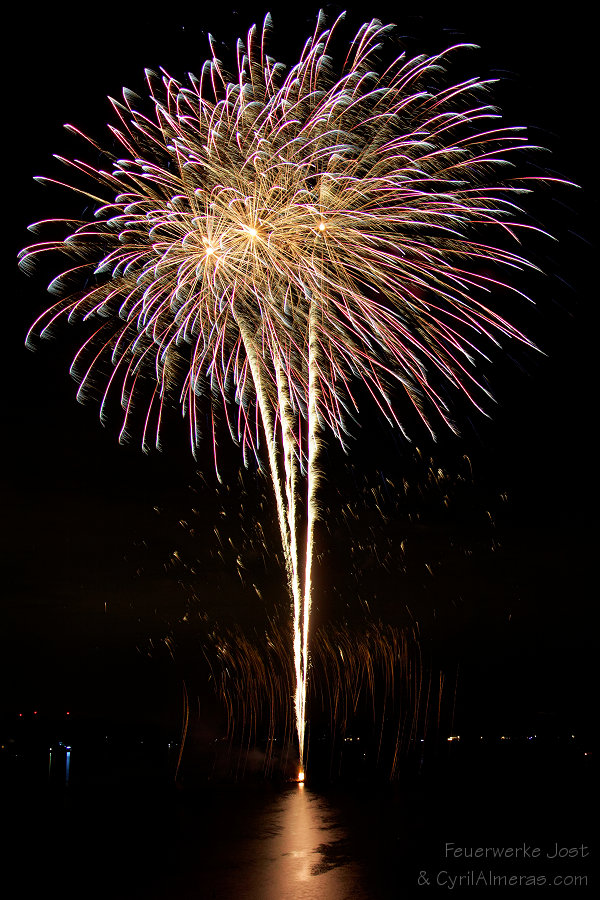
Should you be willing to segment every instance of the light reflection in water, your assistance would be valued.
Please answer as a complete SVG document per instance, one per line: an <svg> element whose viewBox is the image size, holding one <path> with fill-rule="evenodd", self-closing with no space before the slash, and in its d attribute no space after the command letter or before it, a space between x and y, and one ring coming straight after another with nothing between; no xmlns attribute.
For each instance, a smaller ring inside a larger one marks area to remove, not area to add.
<svg viewBox="0 0 600 900"><path fill-rule="evenodd" d="M229 867L219 874L212 872L218 885L213 895L218 898L234 896L243 900L364 900L370 895L362 887L362 872L359 863L353 858L348 830L327 800L309 789L305 784L299 784L279 795L260 816L260 822L247 822L252 831L240 844L233 843L229 848L230 856Z"/></svg>

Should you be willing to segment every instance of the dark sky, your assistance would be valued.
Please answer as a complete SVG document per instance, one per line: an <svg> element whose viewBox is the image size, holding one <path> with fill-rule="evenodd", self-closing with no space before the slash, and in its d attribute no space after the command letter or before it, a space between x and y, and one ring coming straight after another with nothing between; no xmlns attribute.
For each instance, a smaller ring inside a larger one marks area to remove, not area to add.
<svg viewBox="0 0 600 900"><path fill-rule="evenodd" d="M584 724L591 692L592 540L596 506L591 250L591 183L595 168L591 114L591 26L580 4L569 4L561 17L549 17L545 4L504 3L493 7L456 3L422 16L399 15L389 4L368 3L366 13L396 20L402 33L416 36L415 47L437 48L459 39L482 45L473 55L472 74L502 73L507 80L498 92L509 120L531 125L533 138L553 150L552 166L584 187L548 204L551 227L561 240L547 255L548 277L536 287L537 311L529 314L532 334L547 354L510 369L495 386L500 403L492 424L467 425L462 443L419 444L451 471L464 452L473 460L475 485L467 500L471 507L498 515L497 536L504 548L499 562L481 549L471 570L447 560L437 586L421 588L409 570L405 590L447 654L463 664L465 716L478 714L486 701L501 719L515 703L533 715L546 711L568 724L568 709ZM207 476L201 483L175 417L171 444L162 455L144 456L135 444L124 448L117 445L118 423L102 429L95 408L78 406L67 370L79 336L65 329L33 355L23 347L26 328L47 302L44 278L18 275L6 300L5 345L9 350L5 379L3 464L5 587L0 616L0 667L3 713L20 707L75 708L90 714L178 717L181 673L194 663L189 657L173 660L163 651L147 656L149 638L157 645L184 611L187 593L178 581L192 582L210 613L259 623L265 612L214 559L214 523L225 508L230 517L239 464L234 452L224 451L225 478L231 480L231 493L218 493L208 457L199 461ZM5 172L14 193L14 253L28 242L27 223L61 212L61 193L35 184L31 177L57 171L50 154L79 152L61 125L68 121L100 137L108 114L106 94L118 95L122 86L143 90L143 68L161 65L177 77L198 69L206 54L206 31L231 42L265 12L260 5L241 4L198 12L199 5L180 3L161 13L107 12L97 17L65 7L31 17L25 8L11 35L20 52L10 72L12 113L5 141L9 164ZM461 511L460 491L450 518L424 511L421 538L441 561L455 531L464 545L477 545L479 512ZM394 481L413 455L390 436L387 451L374 456L368 417L357 440L356 463L372 474L386 467ZM294 48L312 25L316 3L290 13L290 3L272 7L279 53L284 55L289 27ZM363 586L379 616L393 605L393 580L377 574ZM194 578L173 561L173 550L193 558L193 542L178 522L194 519L199 561ZM406 520L392 518L387 538L402 540ZM256 504L261 493L247 489L245 504ZM341 494L330 476L329 501ZM497 497L506 490L510 502L503 508ZM429 601L441 614L432 618Z"/></svg>

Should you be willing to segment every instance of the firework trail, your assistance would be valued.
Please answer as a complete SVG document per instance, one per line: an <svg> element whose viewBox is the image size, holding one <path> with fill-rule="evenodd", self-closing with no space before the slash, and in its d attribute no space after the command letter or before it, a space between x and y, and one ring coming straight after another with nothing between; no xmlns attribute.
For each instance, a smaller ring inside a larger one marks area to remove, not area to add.
<svg viewBox="0 0 600 900"><path fill-rule="evenodd" d="M330 624L315 630L312 636L311 660L314 673L307 686L316 719L319 710L329 738L330 775L336 758L338 769L342 764L342 750L358 731L362 731L362 743L373 769L382 771L392 780L399 775L399 761L430 733L438 734L444 677L422 657L417 631L413 628L400 628L373 622L360 622L351 627ZM203 651L215 692L225 711L226 752L233 753L236 775L259 738L264 748L264 773L272 772L277 764L286 766L286 749L291 742L293 727L289 714L289 696L295 677L287 645L287 629L275 618L270 620L262 633L245 634L238 629L221 629L212 625L203 642Z"/></svg>
<svg viewBox="0 0 600 900"><path fill-rule="evenodd" d="M346 447L349 424L358 411L355 385L364 385L390 423L404 430L399 411L404 393L430 431L439 419L454 428L443 390L445 382L478 408L488 392L478 375L484 345L507 339L531 343L488 305L491 293L518 291L490 272L534 267L512 249L525 225L516 201L534 182L515 178L511 159L528 147L523 129L501 126L497 111L486 103L487 82L474 78L454 83L445 71L458 46L433 56L399 57L381 64L392 27L375 20L363 25L335 63L341 17L328 29L322 13L296 64L288 69L267 53L271 17L238 43L236 74L227 73L210 37L211 58L186 87L163 71L146 73L149 96L144 99L126 89L114 106L113 148L106 150L71 126L65 126L91 144L95 161L102 152L106 167L58 157L74 171L71 188L94 205L90 217L35 224L66 228L66 235L36 244L21 252L24 267L47 252L61 251L75 262L48 287L61 298L35 322L31 332L47 336L59 318L97 322L72 364L82 398L104 378L99 415L106 417L110 392L118 391L124 412L121 438L127 438L135 423L134 408L149 381L154 385L141 427L144 447L160 436L163 406L177 397L188 418L192 449L201 441L202 397L211 404L213 425L221 415L247 459L265 439L293 610L296 726L303 759L313 552L322 441L327 430Z"/></svg>

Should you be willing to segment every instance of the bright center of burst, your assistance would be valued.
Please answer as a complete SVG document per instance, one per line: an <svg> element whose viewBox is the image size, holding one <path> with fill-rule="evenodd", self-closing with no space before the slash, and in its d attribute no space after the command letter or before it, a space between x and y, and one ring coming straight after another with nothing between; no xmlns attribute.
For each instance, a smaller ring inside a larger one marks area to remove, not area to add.
<svg viewBox="0 0 600 900"><path fill-rule="evenodd" d="M247 230L249 235L252 237L256 237L258 233L256 229L252 227L249 227Z"/></svg>
<svg viewBox="0 0 600 900"><path fill-rule="evenodd" d="M321 221L318 227L321 232L325 231L325 227L326 229L325 223Z"/></svg>

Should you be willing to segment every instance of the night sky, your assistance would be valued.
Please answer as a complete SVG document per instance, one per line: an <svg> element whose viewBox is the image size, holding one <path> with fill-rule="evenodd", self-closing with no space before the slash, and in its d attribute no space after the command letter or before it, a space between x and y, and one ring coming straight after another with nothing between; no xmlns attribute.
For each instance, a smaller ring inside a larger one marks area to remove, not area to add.
<svg viewBox="0 0 600 900"><path fill-rule="evenodd" d="M404 585L363 557L364 581L335 589L346 568L338 544L351 537L341 518L320 570L328 587L316 616L355 619L359 593L374 614L402 622L395 598L406 600L443 659L461 666L459 712L464 728L482 722L499 729L547 720L559 729L591 728L595 555L596 485L595 390L590 187L596 169L591 103L591 27L578 3L566 6L562 18L550 18L545 4L506 3L474 9L460 2L422 17L403 15L374 1L353 22L379 13L432 49L459 39L482 45L472 56L470 74L503 73L507 79L497 94L509 121L532 125L532 137L554 151L549 165L584 190L559 190L545 205L546 224L561 240L540 250L549 276L535 282L536 309L523 309L521 322L547 355L525 355L498 367L492 382L498 402L492 422L465 420L461 441L445 438L435 447L419 432L414 443L448 472L465 472L464 453L472 460L473 484L457 491L445 515L416 489L399 512L392 497L387 525L375 523L392 543L408 536L411 551ZM173 661L160 639L174 629L182 637L181 619L193 591L208 614L258 628L284 581L275 561L263 577L263 602L212 556L215 524L224 510L237 536L243 528L235 506L240 457L223 445L222 472L232 491L217 487L208 447L195 464L186 446L185 426L175 414L164 452L144 456L136 443L118 446L119 419L103 429L94 406L78 406L67 367L84 333L64 327L34 354L24 348L26 328L46 305L51 269L29 278L19 272L5 298L4 344L7 355L3 420L4 586L0 617L0 669L3 715L22 709L74 710L86 715L176 721L180 715L181 679L194 668L193 643L183 639ZM67 121L103 140L108 112L107 93L117 97L123 85L143 91L143 68L162 65L175 76L198 70L207 53L206 31L231 42L265 14L261 4L210 9L181 3L143 17L127 11L70 14L65 6L33 16L24 7L11 35L20 51L6 76L9 105L5 176L13 193L14 254L28 242L27 224L62 211L67 193L33 183L33 175L61 173L51 154L86 152L61 126ZM414 448L402 444L367 413L355 440L355 474L338 478L339 454L331 450L326 495L334 520L343 487L386 475L398 486L405 471L417 480L428 467L414 462ZM311 30L317 3L289 14L290 4L275 4L275 53L293 63L300 39ZM439 580L423 581L416 569L430 552ZM247 510L262 497L248 472L244 503ZM468 564L448 550L454 535L461 547L475 548ZM420 516L418 526L407 525L407 508ZM179 520L193 524L193 538Z"/></svg>

